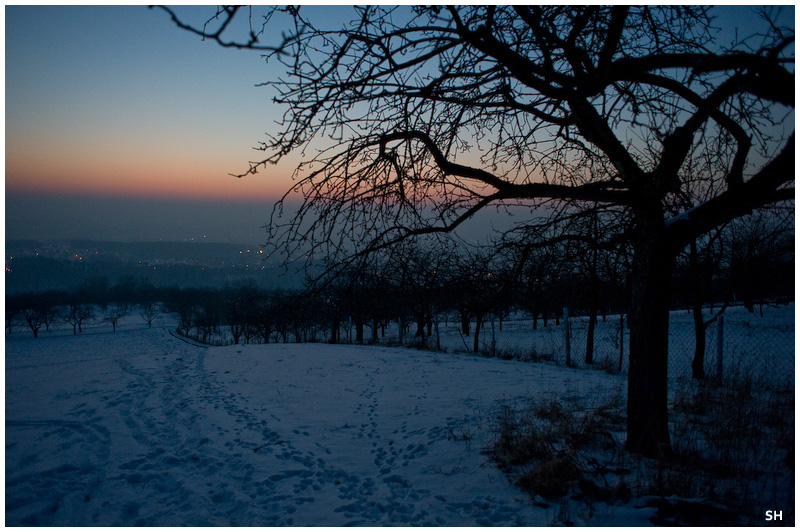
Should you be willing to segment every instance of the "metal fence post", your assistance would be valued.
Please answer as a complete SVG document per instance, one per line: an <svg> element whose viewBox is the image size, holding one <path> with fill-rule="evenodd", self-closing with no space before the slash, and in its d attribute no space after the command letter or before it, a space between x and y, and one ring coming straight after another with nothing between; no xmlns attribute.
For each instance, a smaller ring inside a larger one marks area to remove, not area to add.
<svg viewBox="0 0 800 532"><path fill-rule="evenodd" d="M405 321L404 319L401 315L398 320L399 328L398 337L398 341L401 346L403 345L404 339L404 335Z"/></svg>
<svg viewBox="0 0 800 532"><path fill-rule="evenodd" d="M624 314L620 313L620 320L619 325L620 325L619 348L620 346L619 355L619 366L618 371L621 372L623 367L624 347Z"/></svg>
<svg viewBox="0 0 800 532"><path fill-rule="evenodd" d="M723 355L724 335L724 316L720 315L717 320L717 377L721 385L723 376Z"/></svg>
<svg viewBox="0 0 800 532"><path fill-rule="evenodd" d="M566 363L567 366L571 366L571 356L570 335L570 331L569 312L567 307L563 307L563 323L565 343Z"/></svg>

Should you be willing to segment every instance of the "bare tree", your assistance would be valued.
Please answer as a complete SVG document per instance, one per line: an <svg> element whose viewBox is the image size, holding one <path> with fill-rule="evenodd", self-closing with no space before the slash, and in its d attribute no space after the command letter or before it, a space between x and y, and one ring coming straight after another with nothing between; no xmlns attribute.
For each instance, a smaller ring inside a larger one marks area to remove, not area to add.
<svg viewBox="0 0 800 532"><path fill-rule="evenodd" d="M18 323L18 319L23 315L23 310L20 299L19 297L15 297L7 296L5 304L5 315L6 329L8 334L12 334L12 327Z"/></svg>
<svg viewBox="0 0 800 532"><path fill-rule="evenodd" d="M261 18L250 9L222 8L204 25L193 27L165 7L179 25L224 45L265 50L268 58L285 64L289 75L276 83L276 102L289 107L278 132L261 146L268 154L244 172L251 175L297 150L316 154L299 167L290 195L302 194L303 203L294 216L282 217L284 202L278 203L269 226L270 240L281 252L314 260L322 253L336 266L418 235L451 231L486 207L522 206L555 219L575 200L623 206L631 222L623 236L632 246L630 367L628 390L628 448L652 457L670 453L667 407L667 341L670 280L676 254L704 232L763 205L794 199L794 130L793 21L784 26L774 11L727 10L752 24L761 15L763 24L724 43L715 28L712 8L676 6L514 6L358 7L347 27L326 29L310 9L269 8ZM283 18L290 27L275 45L261 42ZM711 192L689 208L687 191L699 181ZM241 39L229 34L237 27L250 28ZM243 12L244 25L231 24Z"/></svg>
<svg viewBox="0 0 800 532"><path fill-rule="evenodd" d="M32 307L24 309L23 314L26 322L33 333L34 338L38 338L38 332L41 326L44 322L44 310L36 306L32 306Z"/></svg>
<svg viewBox="0 0 800 532"><path fill-rule="evenodd" d="M248 279L225 289L222 296L223 300L221 304L224 321L228 326L235 344L239 344L241 337L245 336L245 343L249 342L255 314L254 310L257 300L260 296L260 291L253 279Z"/></svg>
<svg viewBox="0 0 800 532"><path fill-rule="evenodd" d="M103 321L108 323L112 325L112 330L115 332L120 319L124 317L128 314L128 310L127 305L123 304L111 304L106 307L105 314Z"/></svg>
<svg viewBox="0 0 800 532"><path fill-rule="evenodd" d="M735 221L727 226L724 234L728 279L733 296L742 301L749 312L754 312L757 302L763 317L763 305L774 293L772 286L780 278L782 266L794 261L794 212L760 212Z"/></svg>
<svg viewBox="0 0 800 532"><path fill-rule="evenodd" d="M711 290L714 258L718 259L716 252L719 246L716 245L720 233L718 230L704 245L698 252L698 242L691 242L689 248L689 269L690 283L692 295L691 299L692 313L695 332L695 350L692 362L692 377L696 379L706 379L705 366L706 332L708 327L717 320L718 315L709 320L705 320L702 309L705 302L711 298ZM719 312L720 315L727 306L727 301Z"/></svg>
<svg viewBox="0 0 800 532"><path fill-rule="evenodd" d="M84 323L93 319L94 317L94 311L92 305L81 303L77 300L73 300L69 305L65 318L68 323L73 326L73 335L81 332Z"/></svg>
<svg viewBox="0 0 800 532"><path fill-rule="evenodd" d="M140 303L139 307L141 316L148 325L149 328L152 328L152 324L159 312L158 304L148 300Z"/></svg>
<svg viewBox="0 0 800 532"><path fill-rule="evenodd" d="M47 332L49 332L51 326L55 324L60 320L61 316L61 312L59 308L51 301L43 306L42 310L43 316L43 323L45 326Z"/></svg>

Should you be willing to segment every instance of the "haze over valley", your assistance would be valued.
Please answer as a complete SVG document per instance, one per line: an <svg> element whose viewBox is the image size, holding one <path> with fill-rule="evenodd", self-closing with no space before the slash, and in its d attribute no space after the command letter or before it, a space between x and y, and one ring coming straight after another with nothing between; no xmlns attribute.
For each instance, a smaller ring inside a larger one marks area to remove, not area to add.
<svg viewBox="0 0 800 532"><path fill-rule="evenodd" d="M6 240L5 274L7 294L53 290L73 291L92 279L105 278L113 284L127 278L158 287L219 287L252 278L259 287L269 289L293 289L300 285L302 277L284 270L280 263L265 260L263 250L258 246L205 242L127 242L76 240L54 241Z"/></svg>

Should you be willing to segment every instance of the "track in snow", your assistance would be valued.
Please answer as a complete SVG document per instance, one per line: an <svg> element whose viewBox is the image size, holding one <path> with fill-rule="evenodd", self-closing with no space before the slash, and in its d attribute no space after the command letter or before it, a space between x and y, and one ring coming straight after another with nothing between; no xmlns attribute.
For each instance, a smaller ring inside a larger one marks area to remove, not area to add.
<svg viewBox="0 0 800 532"><path fill-rule="evenodd" d="M621 386L622 379L598 372L572 371L557 367L398 349L300 344L203 348L173 338L167 328L133 329L79 335L55 333L37 340L14 335L6 340L6 525L139 525L162 526L196 525L424 525L428 526L545 525L555 512L534 507L479 451L491 435L489 424L499 402L529 396L606 398Z"/></svg>

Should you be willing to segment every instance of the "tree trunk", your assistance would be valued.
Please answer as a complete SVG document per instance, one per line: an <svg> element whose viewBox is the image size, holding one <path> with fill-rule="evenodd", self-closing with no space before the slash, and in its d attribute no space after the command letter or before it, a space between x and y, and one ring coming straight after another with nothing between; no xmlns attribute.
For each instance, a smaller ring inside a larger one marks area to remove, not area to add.
<svg viewBox="0 0 800 532"><path fill-rule="evenodd" d="M598 251L596 246L592 246L590 269L589 275L590 295L589 322L587 332L585 362L588 366L594 363L593 357L594 351L594 335L599 307ZM594 216L592 226L592 238L596 239L599 233L597 216Z"/></svg>
<svg viewBox="0 0 800 532"><path fill-rule="evenodd" d="M597 321L597 317L599 305L599 295L597 273L597 251L594 250L592 269L590 276L590 297L589 320L587 332L585 360L586 365L590 365L594 363L593 357L594 349L594 335Z"/></svg>
<svg viewBox="0 0 800 532"><path fill-rule="evenodd" d="M695 352L691 366L692 372L693 379L705 379L704 365L704 361L706 337L706 327L702 311L702 307L703 301L696 242L693 241L690 245L690 270L692 290L692 310L695 334Z"/></svg>
<svg viewBox="0 0 800 532"><path fill-rule="evenodd" d="M586 345L585 362L589 366L594 363L593 357L594 347L594 335L597 319L597 315L596 311L593 307L590 311L589 320L587 331Z"/></svg>
<svg viewBox="0 0 800 532"><path fill-rule="evenodd" d="M339 322L338 318L334 318L331 323L331 334L329 343L334 344L338 343L339 339Z"/></svg>
<svg viewBox="0 0 800 532"><path fill-rule="evenodd" d="M426 311L426 318L425 316L427 327L427 336L430 337L432 336L433 328L433 322L432 309L429 307Z"/></svg>
<svg viewBox="0 0 800 532"><path fill-rule="evenodd" d="M467 337L470 333L470 317L469 313L461 311L460 315L461 319L461 323L462 333Z"/></svg>
<svg viewBox="0 0 800 532"><path fill-rule="evenodd" d="M693 306L693 317L695 332L695 352L691 366L692 370L692 377L695 379L705 379L704 365L704 361L706 338L706 327L702 313L702 304L696 300Z"/></svg>
<svg viewBox="0 0 800 532"><path fill-rule="evenodd" d="M483 316L479 314L476 317L476 322L474 334L474 352L477 353L479 352L479 341L480 331L482 324Z"/></svg>
<svg viewBox="0 0 800 532"><path fill-rule="evenodd" d="M425 316L424 311L419 311L415 313L417 325L417 329L415 335L416 337L420 337L424 342L425 336Z"/></svg>
<svg viewBox="0 0 800 532"><path fill-rule="evenodd" d="M668 456L671 452L668 424L667 395L668 340L670 285L674 256L664 236L664 229L660 209L656 208L640 215L641 235L634 243L634 250L632 274L632 304L629 322L630 330L630 345L627 411L627 445L629 451L653 458Z"/></svg>
<svg viewBox="0 0 800 532"><path fill-rule="evenodd" d="M364 325L363 321L359 319L359 320L355 322L356 332L356 341L359 345L364 343Z"/></svg>
<svg viewBox="0 0 800 532"><path fill-rule="evenodd" d="M398 318L398 326L399 330L398 335L398 341L400 345L404 345L405 321L402 315Z"/></svg>

